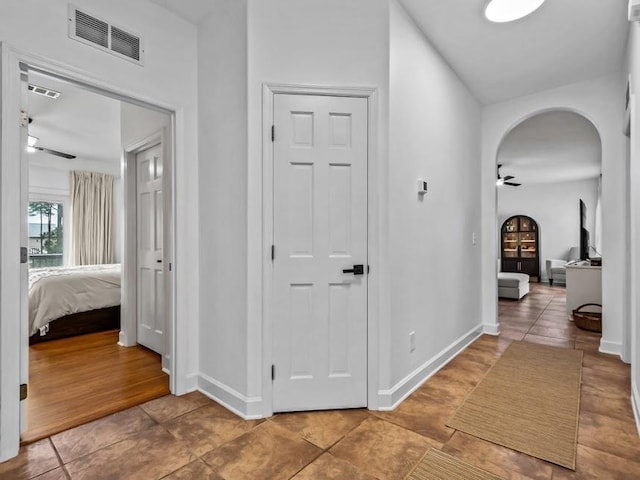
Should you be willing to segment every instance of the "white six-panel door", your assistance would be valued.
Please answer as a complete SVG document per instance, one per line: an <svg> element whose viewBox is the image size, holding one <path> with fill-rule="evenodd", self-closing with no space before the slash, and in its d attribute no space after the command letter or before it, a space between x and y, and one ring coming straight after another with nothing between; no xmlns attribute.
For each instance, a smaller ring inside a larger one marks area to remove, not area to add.
<svg viewBox="0 0 640 480"><path fill-rule="evenodd" d="M161 144L140 152L136 155L137 175L137 284L138 291L137 342L160 354L164 354L164 335L165 325L164 296L163 231L163 161Z"/></svg>
<svg viewBox="0 0 640 480"><path fill-rule="evenodd" d="M273 411L288 411L362 407L367 405L367 101L363 98L276 94L274 100L274 235L275 257L273 263L273 351L275 374L273 386ZM364 265L364 274L342 273L356 264Z"/></svg>

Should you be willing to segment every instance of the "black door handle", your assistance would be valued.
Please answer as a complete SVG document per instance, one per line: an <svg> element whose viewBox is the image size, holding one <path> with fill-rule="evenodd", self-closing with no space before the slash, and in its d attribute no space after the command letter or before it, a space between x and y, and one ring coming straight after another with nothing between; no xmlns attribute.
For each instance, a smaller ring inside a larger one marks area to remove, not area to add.
<svg viewBox="0 0 640 480"><path fill-rule="evenodd" d="M364 273L364 265L360 264L356 265L354 265L352 269L343 269L342 272L345 273L352 273L355 275L363 275Z"/></svg>

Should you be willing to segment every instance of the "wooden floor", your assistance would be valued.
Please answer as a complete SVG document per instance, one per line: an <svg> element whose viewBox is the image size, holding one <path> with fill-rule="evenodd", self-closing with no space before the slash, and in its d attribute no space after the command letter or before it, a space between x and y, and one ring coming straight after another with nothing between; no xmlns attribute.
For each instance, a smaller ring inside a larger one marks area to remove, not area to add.
<svg viewBox="0 0 640 480"><path fill-rule="evenodd" d="M29 396L27 402L27 430L22 437L22 444L35 441L65 430L165 395L169 393L168 376L161 370L161 359L159 355L143 347L122 347L117 344L119 331L115 330L47 342L31 346L29 354Z"/></svg>

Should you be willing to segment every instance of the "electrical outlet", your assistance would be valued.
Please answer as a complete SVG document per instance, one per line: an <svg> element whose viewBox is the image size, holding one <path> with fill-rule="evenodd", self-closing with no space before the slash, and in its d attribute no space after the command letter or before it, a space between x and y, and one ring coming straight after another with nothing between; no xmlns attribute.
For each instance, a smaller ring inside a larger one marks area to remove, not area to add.
<svg viewBox="0 0 640 480"><path fill-rule="evenodd" d="M409 333L409 352L411 353L415 351L415 331L413 331Z"/></svg>
<svg viewBox="0 0 640 480"><path fill-rule="evenodd" d="M477 243L477 237L476 232L473 232L472 235L472 245L476 245Z"/></svg>

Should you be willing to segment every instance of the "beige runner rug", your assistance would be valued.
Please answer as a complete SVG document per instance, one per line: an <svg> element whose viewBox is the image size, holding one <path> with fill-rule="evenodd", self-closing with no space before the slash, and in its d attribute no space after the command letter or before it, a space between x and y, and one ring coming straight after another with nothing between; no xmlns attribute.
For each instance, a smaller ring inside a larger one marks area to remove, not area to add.
<svg viewBox="0 0 640 480"><path fill-rule="evenodd" d="M410 474L404 480L501 480L501 479L487 472L438 450L430 449Z"/></svg>
<svg viewBox="0 0 640 480"><path fill-rule="evenodd" d="M467 398L447 424L450 427L489 441L574 470L575 464L583 351L514 341Z"/></svg>

